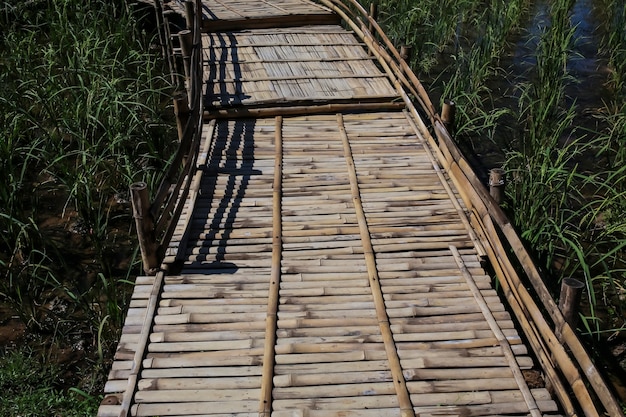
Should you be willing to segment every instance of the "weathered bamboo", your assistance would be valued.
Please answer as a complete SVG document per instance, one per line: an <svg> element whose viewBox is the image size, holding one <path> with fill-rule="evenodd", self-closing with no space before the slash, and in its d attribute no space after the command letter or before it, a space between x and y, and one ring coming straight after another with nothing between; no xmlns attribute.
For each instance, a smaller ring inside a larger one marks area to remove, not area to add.
<svg viewBox="0 0 626 417"><path fill-rule="evenodd" d="M130 187L131 198L133 209L133 216L135 220L144 271L147 275L155 275L159 266L159 262L157 254L157 244L154 232L154 220L150 212L150 205L147 184L143 182L133 183Z"/></svg>
<svg viewBox="0 0 626 417"><path fill-rule="evenodd" d="M586 371L586 375L594 385L594 389L612 415L622 415L611 393L606 386L580 343L562 317L558 319L558 309L542 283L534 266L509 222L502 221L505 217L480 183L469 167L462 171L458 164L465 161L459 157L455 157L452 164L448 168L454 181L465 181L457 184L460 188L479 192L479 194L468 195L467 204L478 209L485 225L493 219L503 232L519 258L522 266L527 272L546 307L557 324L563 323L564 339L572 350L576 359ZM506 254L503 244L498 238L494 227L485 234L493 242L491 246L497 254L497 258L491 258L492 264L503 262L507 267L505 276L513 281L508 284L517 298L516 302L524 306L525 320L531 321L522 321L527 332L531 332L534 326L539 337L533 348L537 351L547 346L574 392L586 415L591 416L598 415L587 389L582 382L580 373L548 325L517 275ZM455 154L460 151L451 147L451 138L442 135L440 138L445 146ZM560 400L566 405L570 401L568 393L562 390ZM546 364L553 366L552 360L546 358ZM478 197L482 191L485 196ZM551 374L557 379L556 373ZM573 409L571 415L575 415Z"/></svg>
<svg viewBox="0 0 626 417"><path fill-rule="evenodd" d="M495 168L490 170L489 175L489 192L491 196L497 204L501 204L504 200L505 194L504 195L505 185L505 171L501 168Z"/></svg>
<svg viewBox="0 0 626 417"><path fill-rule="evenodd" d="M376 265L376 261L370 238L366 219L362 204L354 162L349 140L344 125L343 117L340 113L336 116L344 148L344 153L349 172L352 197L356 212L363 246L371 290L376 308L376 315L384 343L387 358L392 372L394 385L399 404L402 417L416 417L402 371L402 369L391 331Z"/></svg>
<svg viewBox="0 0 626 417"><path fill-rule="evenodd" d="M585 286L581 281L571 278L566 278L562 280L558 307L563 314L564 320L572 329L576 329L578 321L579 307L582 295L582 292ZM561 327L557 327L556 332L557 336L560 340L562 336L562 331Z"/></svg>
<svg viewBox="0 0 626 417"><path fill-rule="evenodd" d="M193 34L191 30L183 30L177 33L179 40L184 66L184 73L188 83L189 83L189 78L191 75L190 64L191 66L191 56L193 48ZM188 4L191 2L187 2L184 4Z"/></svg>
<svg viewBox="0 0 626 417"><path fill-rule="evenodd" d="M282 127L282 117L278 116L275 120L275 159L273 193L273 207L272 222L273 226L272 241L272 267L270 279L270 285L267 308L265 344L265 349L263 359L263 374L259 410L259 417L270 417L272 409L272 396L274 369L276 354L275 350L281 273L282 245L282 178L283 150Z"/></svg>
<svg viewBox="0 0 626 417"><path fill-rule="evenodd" d="M190 142L185 140L184 142L185 128L189 120L190 111L189 106L188 95L183 92L176 92L173 98L174 112L176 119L179 143Z"/></svg>
<svg viewBox="0 0 626 417"><path fill-rule="evenodd" d="M408 61L411 59L411 55L412 47L411 45L402 44L400 48L400 56L404 61Z"/></svg>
<svg viewBox="0 0 626 417"><path fill-rule="evenodd" d="M386 100L384 101L367 103L367 102L336 103L303 105L291 104L287 106L263 107L256 107L252 108L246 107L227 109L223 109L205 110L204 117L208 119L217 118L243 118L256 117L260 118L280 116L291 116L321 114L333 114L339 112L343 113L353 111L371 111L400 109L404 107L404 103Z"/></svg>
<svg viewBox="0 0 626 417"><path fill-rule="evenodd" d="M140 334L140 339L136 346L126 388L123 395L118 417L126 417L130 410L131 403L133 396L137 389L137 382L139 374L142 368L142 362L148 343L150 331L152 327L152 322L157 305L164 275L164 272L161 271L156 274L150 293L145 317L142 323Z"/></svg>
<svg viewBox="0 0 626 417"><path fill-rule="evenodd" d="M594 366L590 363L587 354L579 350L580 343L575 337L568 342L577 347L573 353L584 368L593 370L588 377L593 385L604 406L613 414L618 415L623 415L612 395L602 380ZM421 103L434 124L434 129L441 142L442 138L451 143L449 136L441 122L438 122L439 118L434 111L434 109L420 83L418 81L415 85L421 99ZM533 278L537 275L527 270L536 288L543 288L541 281ZM322 1L335 10L345 18L348 16L340 10L330 1ZM401 66L413 84L415 77L409 68ZM360 11L362 15L366 16L367 14L360 6L353 1L349 2L356 6ZM528 255L520 255L518 251L518 255L522 261L522 266L528 263L523 259L528 259ZM550 297L547 295L545 302L554 304ZM448 152L450 148L447 142L444 147L445 151ZM565 328L567 334L571 332L571 328L567 325ZM554 318L553 309L550 309L552 318ZM430 135L427 132L426 137L431 141ZM517 238L511 237L512 241L515 242ZM392 47L391 49L392 53L397 54ZM497 214L495 218L502 217L502 215ZM503 223L498 220L501 228ZM370 20L378 30L377 25ZM435 149L439 148L433 142ZM455 156L455 160L460 161L462 158L457 159ZM506 232L507 226L502 229ZM544 290L540 290L539 293L542 294ZM381 38L386 42L386 37ZM440 123L440 128L436 124ZM386 56L381 53L381 56ZM478 189L481 188L479 184ZM419 116L415 116L419 119Z"/></svg>
<svg viewBox="0 0 626 417"><path fill-rule="evenodd" d="M194 20L196 15L194 0L187 0L184 2L185 12L185 20L187 29L191 31L196 27L201 27L194 25ZM201 10L197 12L201 17L202 13Z"/></svg>
<svg viewBox="0 0 626 417"><path fill-rule="evenodd" d="M176 85L180 80L177 74L176 61L176 56L174 53L174 46L172 43L172 34L170 30L170 16L175 14L173 10L169 9L165 9L165 5L162 15L163 22L162 31L163 32L161 36L163 37L165 43L163 47L166 52L164 56L165 56L167 60L167 64L170 74L170 78L172 85ZM160 0L155 0L156 3L160 3Z"/></svg>
<svg viewBox="0 0 626 417"><path fill-rule="evenodd" d="M378 4L374 1L370 4L369 13L369 17L374 21L378 19ZM372 32L374 27L372 23L370 23L369 29L371 33Z"/></svg>
<svg viewBox="0 0 626 417"><path fill-rule="evenodd" d="M455 123L456 103L451 100L445 100L442 108L441 115L441 119L444 124L448 130L448 131L453 132L454 130Z"/></svg>
<svg viewBox="0 0 626 417"><path fill-rule="evenodd" d="M491 329L494 333L508 361L518 386L522 394L532 417L541 417L542 415L525 381L514 354L507 339L499 326L493 317L491 310L485 301L483 296L478 288L475 284L471 275L468 271L460 255L454 246L449 247L454 256L457 263L469 286L471 291L480 307L481 311L485 317Z"/></svg>

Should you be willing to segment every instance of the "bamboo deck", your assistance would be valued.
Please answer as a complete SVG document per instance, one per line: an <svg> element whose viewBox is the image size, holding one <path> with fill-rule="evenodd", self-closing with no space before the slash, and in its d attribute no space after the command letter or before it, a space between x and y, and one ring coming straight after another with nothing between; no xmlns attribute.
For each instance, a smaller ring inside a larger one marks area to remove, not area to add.
<svg viewBox="0 0 626 417"><path fill-rule="evenodd" d="M373 56L369 56L353 34L337 26L308 26L298 27L210 33L204 36L205 78L207 82L206 108L238 105L255 106L281 103L288 105L351 100L358 101L387 101L397 97L397 93L385 75L376 67Z"/></svg>
<svg viewBox="0 0 626 417"><path fill-rule="evenodd" d="M482 248L469 227L463 203L406 110L395 110L338 112L249 118L223 116L206 122L195 182L168 253L169 272L138 279L99 416L118 416L125 404L133 416L227 416L320 417L558 415L560 409L545 387L527 384L524 377L535 365L481 263ZM205 108L263 107L357 101L393 101L399 95L353 35L338 26L307 26L268 30L256 22L253 29L204 34L206 93ZM205 14L221 21L240 21L244 9L261 21L268 7L306 14L307 8L322 9L306 1L206 1Z"/></svg>

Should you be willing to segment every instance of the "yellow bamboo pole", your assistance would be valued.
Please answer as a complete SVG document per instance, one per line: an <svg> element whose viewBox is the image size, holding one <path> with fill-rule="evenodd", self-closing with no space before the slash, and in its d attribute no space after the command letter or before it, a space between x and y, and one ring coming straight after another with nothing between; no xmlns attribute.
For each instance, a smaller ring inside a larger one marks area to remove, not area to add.
<svg viewBox="0 0 626 417"><path fill-rule="evenodd" d="M411 401L410 396L402 370L397 350L394 341L379 279L375 256L368 228L367 221L361 199L355 165L348 136L344 126L343 117L340 112L337 116L337 121L343 142L345 159L348 166L350 180L352 199L357 216L367 269L370 286L376 310L376 314L390 367L402 417L416 417Z"/></svg>
<svg viewBox="0 0 626 417"><path fill-rule="evenodd" d="M282 157L283 153L282 146L282 117L275 117L275 163L273 189L273 216L272 253L272 261L266 323L265 344L260 404L259 409L259 417L269 417L272 409L272 395L275 358L275 353L278 308L281 273L282 245L282 206L281 202L282 194Z"/></svg>
<svg viewBox="0 0 626 417"><path fill-rule="evenodd" d="M501 347L504 355L509 363L509 366L513 374L515 380L529 409L531 416L536 417L541 417L542 415L529 389L509 343L506 337L500 328L484 298L467 268L460 254L455 246L450 245L449 248L477 303L490 328L493 332Z"/></svg>

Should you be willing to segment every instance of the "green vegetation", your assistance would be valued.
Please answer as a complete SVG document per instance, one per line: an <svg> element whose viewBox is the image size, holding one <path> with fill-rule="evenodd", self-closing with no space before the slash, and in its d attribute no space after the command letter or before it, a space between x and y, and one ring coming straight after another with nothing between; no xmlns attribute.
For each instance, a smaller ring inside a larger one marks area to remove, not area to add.
<svg viewBox="0 0 626 417"><path fill-rule="evenodd" d="M0 359L0 389L3 394L3 400L0 404L0 416L45 417L49 416L78 417L92 416L96 414L99 403L98 399L76 388L67 390L58 383L62 380L63 370L53 363L42 358L36 357L37 353L25 349L17 351L6 352Z"/></svg>
<svg viewBox="0 0 626 417"><path fill-rule="evenodd" d="M12 403L2 404L16 409L0 415L42 415L29 409L54 409L53 415L85 415L89 413L65 409L82 390L93 396L100 395L107 361L111 359L131 289L130 275L138 272L127 189L131 182L140 180L152 185L156 184L176 145L175 133L169 108L171 88L160 61L149 49L153 34L141 32L141 13L131 9L125 1L32 0L28 2L5 0L0 3L0 27L3 35L0 45L0 168L4 179L0 185L0 303L21 319L30 334L40 335L30 344L34 352L22 363L16 362L19 355L8 352L0 368L0 386L12 393L6 372L43 373L42 384L33 385ZM87 374L98 375L99 382L75 387L76 381L49 388L56 369L38 364L38 359L50 358L50 353L77 344L84 353L77 367L92 367ZM49 406L42 407L40 401L49 401Z"/></svg>
<svg viewBox="0 0 626 417"><path fill-rule="evenodd" d="M580 89L571 69L577 56L577 26L573 0L531 2L522 0L481 2L469 0L429 1L387 0L379 3L379 21L394 43L415 45L411 65L435 95L457 102L456 141L469 154L489 154L489 167L503 165L509 173L508 198L504 206L546 272L549 285L557 297L560 279L571 275L587 283L587 303L582 332L600 338L617 334L626 327L626 266L625 262L626 230L626 142L625 68L626 64L626 14L623 1L599 0L594 2L593 24L598 27L593 41L600 45L601 59L608 61L605 97L611 97L600 110L579 107L575 95L590 93ZM595 124L581 124L581 115L593 113Z"/></svg>

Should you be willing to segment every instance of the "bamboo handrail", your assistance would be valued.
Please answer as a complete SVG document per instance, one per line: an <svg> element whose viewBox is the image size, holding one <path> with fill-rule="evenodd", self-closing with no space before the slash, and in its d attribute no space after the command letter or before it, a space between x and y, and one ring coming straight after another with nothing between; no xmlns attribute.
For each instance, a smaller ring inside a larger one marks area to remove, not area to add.
<svg viewBox="0 0 626 417"><path fill-rule="evenodd" d="M624 416L619 404L598 371L572 328L565 321L562 314L548 291L538 270L509 220L477 177L454 143L449 132L420 82L372 16L355 0L317 0L341 16L365 42L371 53L377 57L398 89L402 87L415 97L421 109L428 117L431 126L425 126L407 94L401 93L419 127L450 177L456 184L466 205L474 215L472 222L483 237L488 257L505 286L505 293L523 327L540 362L546 369L546 375L560 398L567 415L576 415L575 404L587 416L594 416L604 412L612 416ZM526 288L510 258L511 254L522 269L548 316L544 315ZM557 340L555 333L558 329L562 332L562 344ZM575 394L572 400L569 389ZM375 38L382 40L382 46Z"/></svg>
<svg viewBox="0 0 626 417"><path fill-rule="evenodd" d="M179 147L159 186L149 207L149 219L154 224L150 226L151 230L147 230L138 223L142 220L137 218L138 225L137 229L144 262L143 268L145 273L151 275L155 274L159 268L176 226L176 220L182 211L185 199L189 192L198 155L202 135L203 111L202 92L203 74L201 34L202 22L202 6L200 0L188 0L188 10L192 10L195 18L191 19L191 32L192 38L188 69L186 76L188 87L187 95L188 109L180 109L174 96L176 113L179 124ZM167 43L168 56L174 54L172 44ZM159 0L155 0L155 7L157 11L164 9L161 5ZM159 29L167 31L167 27L163 26ZM131 186L131 193L135 187Z"/></svg>

